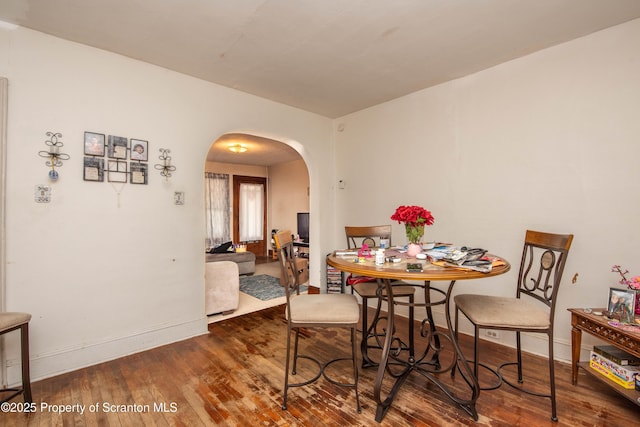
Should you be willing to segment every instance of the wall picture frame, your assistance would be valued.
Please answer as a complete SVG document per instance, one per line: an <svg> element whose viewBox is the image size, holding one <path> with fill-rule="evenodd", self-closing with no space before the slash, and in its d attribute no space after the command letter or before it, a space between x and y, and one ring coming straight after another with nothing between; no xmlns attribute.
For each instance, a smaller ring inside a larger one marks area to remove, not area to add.
<svg viewBox="0 0 640 427"><path fill-rule="evenodd" d="M84 157L84 163L83 178L85 181L104 182L104 159L97 157Z"/></svg>
<svg viewBox="0 0 640 427"><path fill-rule="evenodd" d="M131 138L130 141L131 145L130 154L130 159L133 160L144 161L148 161L148 141L135 139Z"/></svg>
<svg viewBox="0 0 640 427"><path fill-rule="evenodd" d="M619 320L624 323L634 323L634 314L636 293L635 290L627 289L623 289L611 287L609 291L608 310L608 316L615 319Z"/></svg>
<svg viewBox="0 0 640 427"><path fill-rule="evenodd" d="M128 170L126 161L116 160L108 160L108 164L107 168L108 178L107 176L109 182L117 182L126 183L128 180Z"/></svg>
<svg viewBox="0 0 640 427"><path fill-rule="evenodd" d="M85 131L84 136L84 154L94 156L105 156L105 135L100 133L90 132Z"/></svg>
<svg viewBox="0 0 640 427"><path fill-rule="evenodd" d="M128 140L126 137L122 137L113 135L109 135L108 138L107 154L109 158L122 159L127 160Z"/></svg>
<svg viewBox="0 0 640 427"><path fill-rule="evenodd" d="M145 163L134 162L130 162L130 184L148 184L148 165Z"/></svg>

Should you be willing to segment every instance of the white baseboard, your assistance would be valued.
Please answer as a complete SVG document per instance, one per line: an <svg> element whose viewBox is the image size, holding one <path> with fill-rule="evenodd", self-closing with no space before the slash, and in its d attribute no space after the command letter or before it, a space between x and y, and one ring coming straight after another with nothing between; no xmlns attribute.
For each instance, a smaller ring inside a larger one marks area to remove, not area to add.
<svg viewBox="0 0 640 427"><path fill-rule="evenodd" d="M31 382L36 381L122 357L207 333L207 319L205 317L180 324L161 327L153 330L145 331L103 342L90 344L83 347L74 348L43 354L35 355L31 354L30 365ZM21 368L19 360L8 361L7 374L7 383L14 386L21 383Z"/></svg>

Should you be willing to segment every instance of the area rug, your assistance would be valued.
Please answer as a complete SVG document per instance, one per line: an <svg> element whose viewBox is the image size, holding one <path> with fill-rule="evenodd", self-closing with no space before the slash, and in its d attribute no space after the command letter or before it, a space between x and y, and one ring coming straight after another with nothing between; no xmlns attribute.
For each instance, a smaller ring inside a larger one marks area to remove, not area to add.
<svg viewBox="0 0 640 427"><path fill-rule="evenodd" d="M269 275L256 275L252 276L240 276L240 291L263 301L285 296L285 290L280 284L280 279ZM307 290L307 286L301 284L300 291L302 292Z"/></svg>

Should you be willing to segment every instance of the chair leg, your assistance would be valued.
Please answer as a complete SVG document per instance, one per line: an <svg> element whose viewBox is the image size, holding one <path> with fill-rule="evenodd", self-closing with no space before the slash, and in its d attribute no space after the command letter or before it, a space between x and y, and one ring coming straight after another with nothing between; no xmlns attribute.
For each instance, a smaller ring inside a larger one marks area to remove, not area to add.
<svg viewBox="0 0 640 427"><path fill-rule="evenodd" d="M557 414L556 400L555 385L555 371L554 362L553 339L553 334L548 334L549 348L549 372L550 390L550 394L552 411L551 420L556 422L558 421Z"/></svg>
<svg viewBox="0 0 640 427"><path fill-rule="evenodd" d="M292 375L296 375L297 371L298 352L299 344L299 328L295 328L294 352L293 357L293 362Z"/></svg>
<svg viewBox="0 0 640 427"><path fill-rule="evenodd" d="M22 359L21 363L22 367L22 379L24 398L25 403L32 403L32 397L30 380L29 343L29 336L28 323L24 323L21 327L21 353Z"/></svg>
<svg viewBox="0 0 640 427"><path fill-rule="evenodd" d="M352 357L354 373L354 386L356 398L357 408L357 412L361 414L361 407L359 398L358 383L359 376L357 364L357 360L356 327L352 327L351 330L352 352Z"/></svg>
<svg viewBox="0 0 640 427"><path fill-rule="evenodd" d="M291 338L291 332L292 332L290 328L288 328L287 335L286 355L285 370L285 375L283 395L283 400L282 409L285 410L287 409L287 399L289 383L288 379L289 377L290 356Z"/></svg>
<svg viewBox="0 0 640 427"><path fill-rule="evenodd" d="M516 332L517 355L517 379L518 383L523 383L522 364L521 338L521 335L519 331Z"/></svg>
<svg viewBox="0 0 640 427"><path fill-rule="evenodd" d="M362 338L361 342L362 364L363 369L364 368L376 365L370 360L368 354L368 342L370 333L368 323L368 298L362 296L362 312L361 316L362 320Z"/></svg>
<svg viewBox="0 0 640 427"><path fill-rule="evenodd" d="M363 337L366 337L368 330L368 298L366 297L362 297L362 329Z"/></svg>
<svg viewBox="0 0 640 427"><path fill-rule="evenodd" d="M478 326L474 324L474 375L477 379L478 377L479 353L479 333L480 331Z"/></svg>

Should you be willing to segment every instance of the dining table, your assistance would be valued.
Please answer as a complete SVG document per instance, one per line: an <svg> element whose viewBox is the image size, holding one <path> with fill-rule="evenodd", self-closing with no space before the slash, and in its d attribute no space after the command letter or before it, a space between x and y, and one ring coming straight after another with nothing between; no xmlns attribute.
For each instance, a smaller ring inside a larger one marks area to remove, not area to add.
<svg viewBox="0 0 640 427"><path fill-rule="evenodd" d="M402 385L412 373L420 374L439 389L454 403L477 421L476 402L480 394L480 386L471 366L461 350L451 321L450 305L454 286L458 281L490 278L507 273L512 267L504 258L491 254L485 256L492 261L490 271L479 271L458 266L452 266L440 261L425 260L408 257L404 251L396 249L386 249L385 262L377 264L374 257L361 257L348 250L336 250L326 256L326 264L343 272L378 279L378 299L387 301L386 322L377 335L370 330L376 327L380 312L379 307L368 331L364 331L367 325L363 326L363 340L372 335L381 337L381 352L374 384L374 398L377 405L375 419L380 423L390 408ZM394 324L395 306L401 304L413 308L424 307L426 312L425 317L416 333L413 326L409 324L409 344L405 344ZM392 286L402 280L403 287L408 284L424 289L424 301L415 300L411 302L394 300ZM447 327L436 328L431 311L435 305L444 305L444 315ZM416 341L412 336L418 332L424 339L420 340L420 349L414 348ZM420 268L415 271L408 271L408 264L420 264ZM431 293L436 290L442 297L432 300ZM432 282L445 282L443 287L432 287ZM461 378L455 383L454 378L458 372ZM363 341L362 349L367 346Z"/></svg>

